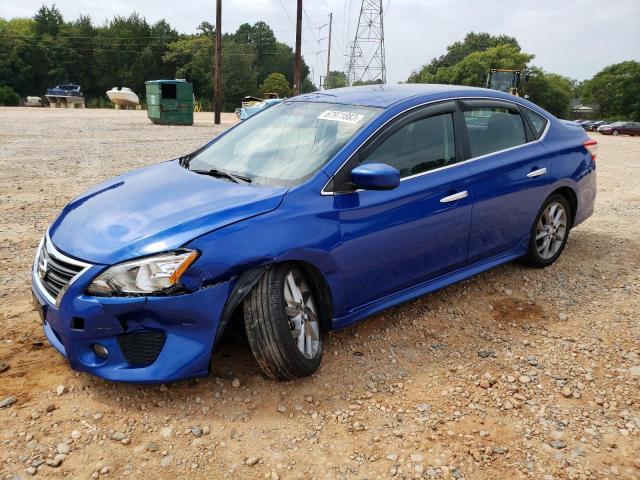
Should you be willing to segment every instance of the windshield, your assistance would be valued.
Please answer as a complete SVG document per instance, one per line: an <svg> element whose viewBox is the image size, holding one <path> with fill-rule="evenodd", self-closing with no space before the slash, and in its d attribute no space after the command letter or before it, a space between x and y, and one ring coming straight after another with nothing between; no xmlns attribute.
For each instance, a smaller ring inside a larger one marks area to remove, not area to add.
<svg viewBox="0 0 640 480"><path fill-rule="evenodd" d="M284 102L265 110L235 127L189 161L188 169L202 171L218 170L251 179L252 184L268 186L291 186L302 182L315 173L379 112L378 108L311 102Z"/></svg>

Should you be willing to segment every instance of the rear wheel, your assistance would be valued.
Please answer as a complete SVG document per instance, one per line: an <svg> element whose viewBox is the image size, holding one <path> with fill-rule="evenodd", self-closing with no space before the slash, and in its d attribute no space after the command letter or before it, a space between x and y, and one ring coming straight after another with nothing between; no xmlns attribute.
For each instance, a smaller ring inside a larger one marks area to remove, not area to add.
<svg viewBox="0 0 640 480"><path fill-rule="evenodd" d="M246 298L243 306L246 332L253 355L265 375L272 378L283 380L302 377L310 375L318 369L322 355L323 345L317 298L311 283L302 269L290 264L277 264L267 270Z"/></svg>
<svg viewBox="0 0 640 480"><path fill-rule="evenodd" d="M539 267L545 267L555 262L562 252L568 239L571 219L571 209L569 204L565 197L559 194L554 194L547 199L540 210L532 228L528 251L525 257L525 261L532 266Z"/></svg>

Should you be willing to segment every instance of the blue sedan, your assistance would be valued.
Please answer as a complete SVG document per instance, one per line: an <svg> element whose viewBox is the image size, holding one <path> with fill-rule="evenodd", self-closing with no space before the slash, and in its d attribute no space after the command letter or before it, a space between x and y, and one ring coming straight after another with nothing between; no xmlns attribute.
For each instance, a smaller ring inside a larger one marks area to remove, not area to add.
<svg viewBox="0 0 640 480"><path fill-rule="evenodd" d="M75 368L110 380L141 383L171 381L208 374L221 335L231 322L243 322L252 352L261 370L271 378L288 379L310 375L321 365L324 332L347 326L390 307L418 297L517 258L537 268L551 265L562 253L571 229L592 215L596 190L596 145L576 123L559 120L527 100L491 90L452 86L413 85L351 87L302 95L265 110L224 133L194 153L128 173L95 187L69 203L44 234L34 263L32 289L48 340Z"/></svg>

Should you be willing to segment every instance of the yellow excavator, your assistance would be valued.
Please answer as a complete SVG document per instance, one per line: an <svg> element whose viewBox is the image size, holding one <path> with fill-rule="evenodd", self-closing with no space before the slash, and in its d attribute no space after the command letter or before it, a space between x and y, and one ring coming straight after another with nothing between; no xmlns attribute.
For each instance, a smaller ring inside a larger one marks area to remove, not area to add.
<svg viewBox="0 0 640 480"><path fill-rule="evenodd" d="M512 94L516 96L520 96L520 92L521 70L495 69L491 69L488 74L487 78L486 87L492 89Z"/></svg>

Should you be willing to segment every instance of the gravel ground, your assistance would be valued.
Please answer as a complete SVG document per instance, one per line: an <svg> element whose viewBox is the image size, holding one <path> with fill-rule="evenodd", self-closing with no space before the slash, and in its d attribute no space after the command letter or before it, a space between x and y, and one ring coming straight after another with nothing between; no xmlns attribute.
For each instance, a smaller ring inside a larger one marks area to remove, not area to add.
<svg viewBox="0 0 640 480"><path fill-rule="evenodd" d="M560 261L545 270L532 270L513 262L374 317L353 328L329 335L321 370L311 378L279 384L261 377L245 341L231 337L216 357L209 378L163 386L116 385L73 371L46 341L30 299L30 268L35 248L47 226L65 203L88 187L113 175L191 151L219 131L208 114L197 114L195 127L151 126L143 112L0 108L0 416L0 478L164 478L335 479L342 478L589 479L640 478L640 138L594 136L601 142L598 163L599 190L595 216L573 231Z"/></svg>

